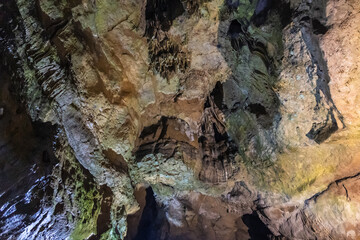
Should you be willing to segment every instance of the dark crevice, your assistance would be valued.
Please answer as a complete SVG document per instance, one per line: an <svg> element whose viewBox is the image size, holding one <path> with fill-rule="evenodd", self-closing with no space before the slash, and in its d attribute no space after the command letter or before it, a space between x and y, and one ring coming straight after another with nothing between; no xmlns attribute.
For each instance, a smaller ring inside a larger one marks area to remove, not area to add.
<svg viewBox="0 0 360 240"><path fill-rule="evenodd" d="M164 117L161 117L160 121L161 121L162 130L161 131L159 137L159 139L163 139L165 136L167 132L168 125L167 121L168 123L168 118Z"/></svg>
<svg viewBox="0 0 360 240"><path fill-rule="evenodd" d="M128 218L133 225L128 225L129 230L128 230L130 234L125 238L128 240L145 240L166 239L169 231L169 224L166 219L165 212L163 208L157 204L156 199L155 201L154 193L151 187L149 187L142 191L141 195L146 195L144 196L140 196L141 198L145 197L145 201L141 205L142 212L140 216L138 215L129 216Z"/></svg>
<svg viewBox="0 0 360 240"><path fill-rule="evenodd" d="M278 13L279 12L281 24L282 24L282 28L286 27L288 25L292 22L292 19L293 11L290 6L290 1L276 1L276 4L274 4L274 9L277 9Z"/></svg>
<svg viewBox="0 0 360 240"><path fill-rule="evenodd" d="M344 184L342 184L343 187L345 191L347 201L351 201L351 198L349 196L348 191Z"/></svg>
<svg viewBox="0 0 360 240"><path fill-rule="evenodd" d="M325 34L328 30L328 28L322 24L319 20L315 19L313 19L312 22L313 30L314 34Z"/></svg>
<svg viewBox="0 0 360 240"><path fill-rule="evenodd" d="M157 209L157 205L154 196L153 190L150 187L146 189L146 204L144 208L143 213L140 220L138 228L138 232L134 239L135 240L139 239L143 240L148 239L156 239L156 234L153 224L154 226L154 221L157 217L158 214Z"/></svg>
<svg viewBox="0 0 360 240"><path fill-rule="evenodd" d="M238 20L235 20L231 21L227 34L230 38L231 42L231 46L232 46L234 50L239 51L244 45L248 44L247 39L249 38L247 32L248 23L245 20L240 22Z"/></svg>
<svg viewBox="0 0 360 240"><path fill-rule="evenodd" d="M254 25L258 27L266 23L267 19L268 16L271 11L275 11L279 13L280 20L282 27L283 28L289 24L292 20L292 11L290 7L290 2L285 1L265 0L259 0L258 2L251 20L254 24Z"/></svg>
<svg viewBox="0 0 360 240"><path fill-rule="evenodd" d="M214 122L213 124L214 134L215 142L218 142L223 141L228 139L228 138L227 134L221 134L217 128L216 124ZM222 157L221 155L220 157Z"/></svg>
<svg viewBox="0 0 360 240"><path fill-rule="evenodd" d="M229 28L227 34L231 37L233 38L238 37L239 34L245 34L247 26L243 23L241 23L237 20L232 20L229 26Z"/></svg>
<svg viewBox="0 0 360 240"><path fill-rule="evenodd" d="M214 100L214 102L219 109L222 109L223 107L223 98L224 96L222 83L218 81L215 86L215 87L211 93L210 95Z"/></svg>
<svg viewBox="0 0 360 240"><path fill-rule="evenodd" d="M305 16L301 18L299 22L304 23L309 23L310 21L310 17L309 16Z"/></svg>
<svg viewBox="0 0 360 240"><path fill-rule="evenodd" d="M247 108L251 113L255 114L258 119L261 115L268 115L268 114L264 106L258 103L252 103L247 106Z"/></svg>
<svg viewBox="0 0 360 240"><path fill-rule="evenodd" d="M333 186L335 184L337 185L342 182L349 179L355 178L360 176L360 172L357 173L351 176L347 176L336 180L328 184L327 188L322 191L315 194L309 198L304 201L305 205L309 205L310 200L311 201L314 201L316 203L318 197L320 196L329 190L331 186Z"/></svg>
<svg viewBox="0 0 360 240"><path fill-rule="evenodd" d="M254 13L251 20L254 24L257 27L265 23L265 22L267 18L268 12L271 8L273 4L273 0L259 0L257 3Z"/></svg>
<svg viewBox="0 0 360 240"><path fill-rule="evenodd" d="M268 228L260 219L256 212L251 213L253 214L246 214L242 216L242 219L245 224L248 228L248 232L251 240L261 240L272 239L273 234L272 233Z"/></svg>
<svg viewBox="0 0 360 240"><path fill-rule="evenodd" d="M151 37L156 35L157 28L159 28L163 31L168 31L172 25L172 21L177 17L183 14L185 10L180 0L148 0L146 6L145 14L146 22L146 33L145 33L147 37Z"/></svg>
<svg viewBox="0 0 360 240"><path fill-rule="evenodd" d="M96 223L97 230L97 234L92 236L87 240L96 240L100 239L102 234L109 230L111 227L111 205L113 200L112 197L113 194L111 190L108 186L104 185L101 185L99 191L102 196L102 199L100 207L100 213L97 219L97 225Z"/></svg>
<svg viewBox="0 0 360 240"><path fill-rule="evenodd" d="M48 36L48 39L52 39L56 36L57 36L59 32L61 32L64 28L69 22L69 20L65 19L63 20L62 20L53 24L47 28L44 32L45 35Z"/></svg>
<svg viewBox="0 0 360 240"><path fill-rule="evenodd" d="M160 126L160 124L155 124L148 126L143 128L143 129L139 137L139 138L143 139L148 136L151 135L153 136L151 137L155 137L156 132L157 130Z"/></svg>

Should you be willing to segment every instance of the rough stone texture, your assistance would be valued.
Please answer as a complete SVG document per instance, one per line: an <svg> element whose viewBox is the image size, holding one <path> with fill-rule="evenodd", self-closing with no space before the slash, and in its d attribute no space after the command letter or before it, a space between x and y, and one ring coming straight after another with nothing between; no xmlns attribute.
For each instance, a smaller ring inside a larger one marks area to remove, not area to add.
<svg viewBox="0 0 360 240"><path fill-rule="evenodd" d="M124 1L84 0L59 1L49 0L0 0L0 68L1 72L0 101L0 174L0 238L13 239L303 239L355 239L360 238L358 208L360 203L358 185L360 166L360 116L358 91L359 33L360 8L357 0L224 0L128 0Z"/></svg>

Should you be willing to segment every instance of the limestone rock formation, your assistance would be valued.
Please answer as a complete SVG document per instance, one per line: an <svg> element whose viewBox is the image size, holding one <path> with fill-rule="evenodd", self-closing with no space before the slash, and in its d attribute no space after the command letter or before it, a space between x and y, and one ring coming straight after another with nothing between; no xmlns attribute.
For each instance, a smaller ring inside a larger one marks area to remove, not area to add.
<svg viewBox="0 0 360 240"><path fill-rule="evenodd" d="M360 2L355 0L62 0L0 0L0 181L0 239L277 239L360 239L360 113L359 106L360 70Z"/></svg>

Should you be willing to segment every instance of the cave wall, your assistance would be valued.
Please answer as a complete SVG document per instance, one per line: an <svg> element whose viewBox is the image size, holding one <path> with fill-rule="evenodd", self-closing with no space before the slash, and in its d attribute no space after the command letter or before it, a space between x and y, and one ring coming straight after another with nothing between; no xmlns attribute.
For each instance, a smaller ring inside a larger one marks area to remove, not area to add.
<svg viewBox="0 0 360 240"><path fill-rule="evenodd" d="M272 0L150 0L102 1L0 0L1 103L0 110L1 165L0 218L1 238L44 239L48 236L77 239L350 239L359 237L357 187L360 154L358 95L358 79L359 5L356 0Z"/></svg>

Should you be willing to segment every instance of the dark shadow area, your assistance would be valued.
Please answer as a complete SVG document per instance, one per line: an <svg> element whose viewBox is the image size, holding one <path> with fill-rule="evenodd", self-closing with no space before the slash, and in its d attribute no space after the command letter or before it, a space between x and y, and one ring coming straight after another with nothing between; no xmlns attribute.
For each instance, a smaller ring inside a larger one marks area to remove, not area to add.
<svg viewBox="0 0 360 240"><path fill-rule="evenodd" d="M103 197L100 207L100 213L97 219L96 227L97 227L96 234L89 238L88 240L96 240L100 239L102 234L109 230L111 227L111 206L113 199L113 194L111 190L108 186L104 185L102 185L99 190Z"/></svg>
<svg viewBox="0 0 360 240"><path fill-rule="evenodd" d="M312 20L313 30L314 34L325 34L328 30L328 28L322 24L319 20L315 19Z"/></svg>
<svg viewBox="0 0 360 240"><path fill-rule="evenodd" d="M250 236L250 240L263 240L272 239L273 234L271 232L263 222L261 221L256 212L251 213L253 214L246 214L242 216L242 219L245 224L248 228L248 232Z"/></svg>
<svg viewBox="0 0 360 240"><path fill-rule="evenodd" d="M245 22L240 23L238 20L232 20L229 27L228 32L229 37L230 35L231 40L231 44L232 48L236 51L239 51L246 43L247 45L247 41L245 37L246 35L246 29L243 27L248 24Z"/></svg>
<svg viewBox="0 0 360 240"><path fill-rule="evenodd" d="M135 191L135 196L140 206L140 210L133 215L129 215L127 220L128 222L128 234L125 239L128 240L149 240L168 239L169 225L166 219L165 212L156 202L153 191L151 187L143 188L142 186L139 190Z"/></svg>
<svg viewBox="0 0 360 240"><path fill-rule="evenodd" d="M155 221L158 215L157 206L154 196L154 194L151 188L147 188L146 191L146 204L143 210L143 213L140 220L138 228L137 234L134 239L135 240L148 240L157 239L157 230L155 227Z"/></svg>
<svg viewBox="0 0 360 240"><path fill-rule="evenodd" d="M261 26L262 25L266 22L268 15L269 11L276 9L279 13L281 19L280 20L282 27L284 27L290 23L292 19L292 11L290 7L290 2L285 1L273 0L259 0L256 7L253 15L251 18L251 22L257 27Z"/></svg>
<svg viewBox="0 0 360 240"><path fill-rule="evenodd" d="M267 115L267 111L266 111L265 107L260 104L256 103L251 103L253 104L249 104L247 107L250 112L255 114L257 116L255 117L260 117L262 115Z"/></svg>
<svg viewBox="0 0 360 240"><path fill-rule="evenodd" d="M163 31L168 31L170 28L174 19L184 13L185 10L180 0L148 0L146 6L145 14L146 22L146 29L145 36L150 37L155 36L159 28Z"/></svg>
<svg viewBox="0 0 360 240"><path fill-rule="evenodd" d="M214 89L213 90L210 95L213 98L214 102L219 109L223 109L223 98L224 96L222 83L218 82L217 82Z"/></svg>
<svg viewBox="0 0 360 240"><path fill-rule="evenodd" d="M271 8L273 4L273 0L259 0L256 7L253 15L251 20L257 27L263 24L266 20L268 12Z"/></svg>

